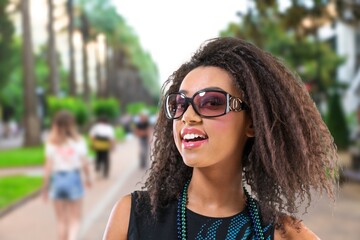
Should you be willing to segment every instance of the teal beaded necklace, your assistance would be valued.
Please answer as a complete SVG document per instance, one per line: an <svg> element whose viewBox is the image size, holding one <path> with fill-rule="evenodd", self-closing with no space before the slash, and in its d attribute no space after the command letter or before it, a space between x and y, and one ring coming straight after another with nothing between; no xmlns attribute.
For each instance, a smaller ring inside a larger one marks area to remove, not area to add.
<svg viewBox="0 0 360 240"><path fill-rule="evenodd" d="M186 214L187 193L190 180L185 183L185 184L183 189L179 196L177 210L177 224L178 240L186 240L187 238ZM261 225L261 223L258 210L255 201L250 195L244 186L244 191L247 198L247 203L249 210L250 217L252 224L253 229L255 233L255 239L258 240L265 240L264 234Z"/></svg>

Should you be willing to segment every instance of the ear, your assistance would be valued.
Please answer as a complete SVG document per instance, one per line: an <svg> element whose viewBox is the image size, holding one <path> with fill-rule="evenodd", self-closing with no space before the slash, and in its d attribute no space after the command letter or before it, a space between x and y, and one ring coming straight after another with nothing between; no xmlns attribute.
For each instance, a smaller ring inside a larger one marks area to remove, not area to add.
<svg viewBox="0 0 360 240"><path fill-rule="evenodd" d="M246 129L245 133L247 137L251 138L255 136L255 132L252 119L250 118L249 118L247 123L246 125Z"/></svg>

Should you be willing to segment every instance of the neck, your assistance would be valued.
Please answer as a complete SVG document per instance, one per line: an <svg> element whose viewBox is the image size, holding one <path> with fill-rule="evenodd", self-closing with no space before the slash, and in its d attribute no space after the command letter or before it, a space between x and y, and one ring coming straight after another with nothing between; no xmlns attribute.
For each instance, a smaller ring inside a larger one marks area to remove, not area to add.
<svg viewBox="0 0 360 240"><path fill-rule="evenodd" d="M246 199L242 187L242 179L241 172L230 176L218 176L201 174L198 170L194 169L194 172L188 188L188 201L187 208L197 213L208 216L217 217L225 217L234 215L243 210L246 204Z"/></svg>

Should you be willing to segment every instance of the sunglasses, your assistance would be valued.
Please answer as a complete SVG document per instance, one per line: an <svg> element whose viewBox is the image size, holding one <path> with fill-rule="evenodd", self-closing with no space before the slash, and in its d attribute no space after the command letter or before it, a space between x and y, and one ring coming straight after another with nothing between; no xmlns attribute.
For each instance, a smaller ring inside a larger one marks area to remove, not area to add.
<svg viewBox="0 0 360 240"><path fill-rule="evenodd" d="M231 111L239 112L243 110L249 110L249 106L239 98L235 97L224 91L220 90L208 90L204 89L197 92L190 98L183 93L182 92L172 93L166 96L165 103L166 118L171 119L177 119L183 116L183 115L191 103L191 105L195 112L200 116L206 118L216 117L224 115Z"/></svg>

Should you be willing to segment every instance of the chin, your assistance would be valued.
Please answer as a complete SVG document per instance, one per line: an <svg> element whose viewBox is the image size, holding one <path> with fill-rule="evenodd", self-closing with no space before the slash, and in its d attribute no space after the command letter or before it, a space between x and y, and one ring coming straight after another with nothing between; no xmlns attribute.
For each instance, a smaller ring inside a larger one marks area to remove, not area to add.
<svg viewBox="0 0 360 240"><path fill-rule="evenodd" d="M197 167L199 165L200 161L200 159L199 158L195 158L183 157L183 160L184 164L188 166L189 167Z"/></svg>

